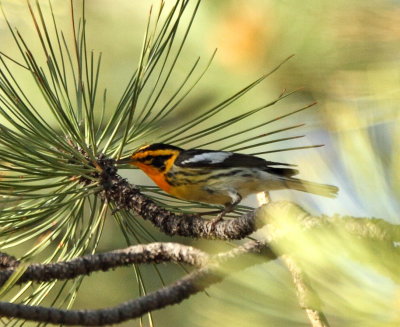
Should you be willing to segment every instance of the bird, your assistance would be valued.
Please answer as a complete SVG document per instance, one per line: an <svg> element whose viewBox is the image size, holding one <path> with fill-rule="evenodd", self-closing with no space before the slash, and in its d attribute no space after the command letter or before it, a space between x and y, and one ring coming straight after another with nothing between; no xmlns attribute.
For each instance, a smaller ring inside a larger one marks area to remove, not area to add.
<svg viewBox="0 0 400 327"><path fill-rule="evenodd" d="M223 206L218 216L214 219L214 223L222 219L224 215L230 212L247 196L258 192L286 189L290 189L332 198L337 196L338 190L337 186L316 183L292 177L300 172L294 168L296 165L265 160L262 158L251 155L232 152L202 149L190 149L186 150L176 146L162 143L153 143L141 147L128 157L117 160L117 164L127 164L139 168L146 174L165 192L175 197L183 200Z"/></svg>

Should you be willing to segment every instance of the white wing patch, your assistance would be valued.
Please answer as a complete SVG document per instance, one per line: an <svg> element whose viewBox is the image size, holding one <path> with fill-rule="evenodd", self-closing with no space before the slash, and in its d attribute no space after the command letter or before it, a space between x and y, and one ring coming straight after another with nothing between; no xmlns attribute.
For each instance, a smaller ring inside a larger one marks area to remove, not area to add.
<svg viewBox="0 0 400 327"><path fill-rule="evenodd" d="M182 160L182 164L195 163L205 161L208 163L217 164L215 163L220 163L227 159L228 157L232 156L233 153L227 152L211 152L207 153L204 153L196 155L190 158L183 161Z"/></svg>

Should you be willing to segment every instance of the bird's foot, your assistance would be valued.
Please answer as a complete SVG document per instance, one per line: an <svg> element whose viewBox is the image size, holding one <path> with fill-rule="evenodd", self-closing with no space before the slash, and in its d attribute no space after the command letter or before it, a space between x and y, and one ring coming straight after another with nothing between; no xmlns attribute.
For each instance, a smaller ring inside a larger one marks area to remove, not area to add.
<svg viewBox="0 0 400 327"><path fill-rule="evenodd" d="M211 221L210 225L210 229L212 232L215 228L216 223L221 222L219 221L223 221L223 219L224 215L228 212L225 210L221 211L220 211L218 215L213 219Z"/></svg>

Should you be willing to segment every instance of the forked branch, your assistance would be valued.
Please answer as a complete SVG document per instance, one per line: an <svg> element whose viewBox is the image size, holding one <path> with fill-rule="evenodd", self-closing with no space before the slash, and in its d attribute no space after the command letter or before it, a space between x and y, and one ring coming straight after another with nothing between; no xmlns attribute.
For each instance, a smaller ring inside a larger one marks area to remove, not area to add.
<svg viewBox="0 0 400 327"><path fill-rule="evenodd" d="M221 281L227 276L226 268L230 265L240 262L236 269L243 269L262 261L248 255L252 253L258 253L262 250L269 254L270 258L274 258L273 254L264 243L251 241L226 253L210 257L203 252L193 248L174 243L155 243L144 246L131 247L124 250L113 251L102 255L87 256L68 262L56 264L30 266L22 277L24 280L36 278L32 270L38 273L49 274L55 277L54 273L61 267L69 267L68 270L79 269L85 274L89 271L101 270L104 266L108 268L126 264L126 260L119 260L123 257L131 263L136 262L144 263L164 261L184 262L202 267L169 286L163 288L140 298L126 302L112 308L93 310L64 310L39 306L34 306L4 302L0 302L0 315L4 317L10 317L56 324L71 325L98 326L119 323L123 321L139 317L146 313L180 302L194 294L202 291L211 285ZM63 278L73 277L73 273L63 274ZM0 274L9 275L8 269ZM15 268L8 268L11 272ZM266 262L264 257L262 262Z"/></svg>

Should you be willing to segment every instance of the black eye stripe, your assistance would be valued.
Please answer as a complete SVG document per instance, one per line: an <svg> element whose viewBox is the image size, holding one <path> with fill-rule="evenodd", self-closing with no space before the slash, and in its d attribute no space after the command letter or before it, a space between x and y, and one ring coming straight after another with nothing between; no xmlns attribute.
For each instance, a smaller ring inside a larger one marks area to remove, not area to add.
<svg viewBox="0 0 400 327"><path fill-rule="evenodd" d="M155 156L150 155L140 158L138 158L137 161L144 162L148 161L152 161Z"/></svg>
<svg viewBox="0 0 400 327"><path fill-rule="evenodd" d="M172 155L149 155L142 158L140 158L136 159L140 162L151 165L157 168L162 170L165 169L165 165L166 161L172 157Z"/></svg>

